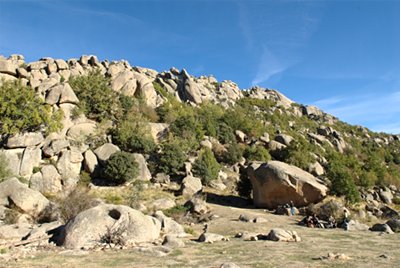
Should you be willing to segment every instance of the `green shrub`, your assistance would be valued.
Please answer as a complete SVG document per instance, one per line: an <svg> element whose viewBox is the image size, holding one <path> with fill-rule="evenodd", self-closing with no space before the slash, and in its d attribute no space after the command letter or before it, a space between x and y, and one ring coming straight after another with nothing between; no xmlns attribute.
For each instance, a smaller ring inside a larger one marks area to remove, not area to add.
<svg viewBox="0 0 400 268"><path fill-rule="evenodd" d="M231 144L230 144L224 156L224 162L228 164L233 165L239 162L241 159L243 155L243 150L239 144L235 142Z"/></svg>
<svg viewBox="0 0 400 268"><path fill-rule="evenodd" d="M1 153L0 154L0 182L4 181L6 179L10 176L11 176L11 171L9 169L9 163L5 156Z"/></svg>
<svg viewBox="0 0 400 268"><path fill-rule="evenodd" d="M330 179L331 183L330 189L330 193L339 196L345 196L347 200L353 203L360 201L360 196L355 184L352 173L351 174L352 169L345 165L349 164L346 157L338 153L334 153L329 155L329 162L327 176Z"/></svg>
<svg viewBox="0 0 400 268"><path fill-rule="evenodd" d="M236 137L235 139L234 131L227 123L223 122L219 122L218 128L217 131L217 139L223 144L227 144L236 142Z"/></svg>
<svg viewBox="0 0 400 268"><path fill-rule="evenodd" d="M241 168L240 173L240 177L236 187L236 189L238 192L239 196L246 198L251 198L252 189L252 185L251 182L248 177L245 168Z"/></svg>
<svg viewBox="0 0 400 268"><path fill-rule="evenodd" d="M174 140L163 143L161 147L161 152L159 158L159 166L160 170L167 174L176 174L182 169L187 158L186 152L183 147L182 143L177 140Z"/></svg>
<svg viewBox="0 0 400 268"><path fill-rule="evenodd" d="M30 132L41 130L48 132L53 132L62 128L61 120L63 115L61 110L53 113L50 105L45 104L42 99L36 96L34 91L29 87L22 85L20 81L15 81L11 82L3 82L0 88L0 135L5 135L5 136L27 131Z"/></svg>
<svg viewBox="0 0 400 268"><path fill-rule="evenodd" d="M249 161L259 161L266 162L270 160L271 160L271 156L268 151L263 146L257 145L253 145L246 147L246 148L244 152L244 157Z"/></svg>
<svg viewBox="0 0 400 268"><path fill-rule="evenodd" d="M139 168L138 163L137 163L133 154L126 152L117 152L110 156L110 157L106 162L104 172L105 178L114 183L120 184L129 181L133 180L138 174Z"/></svg>
<svg viewBox="0 0 400 268"><path fill-rule="evenodd" d="M113 140L122 150L130 152L138 152L147 154L151 153L156 149L156 145L153 139L150 134L149 128L146 122L139 122L134 119L129 118L118 123L116 127L112 132L112 136Z"/></svg>
<svg viewBox="0 0 400 268"><path fill-rule="evenodd" d="M202 126L199 120L195 116L191 115L185 115L177 118L170 126L170 130L174 136L179 138L185 140L188 146L188 149L191 149L192 151L196 150L199 146L200 141L203 139L204 133Z"/></svg>
<svg viewBox="0 0 400 268"><path fill-rule="evenodd" d="M224 112L223 108L219 105L208 103L203 103L197 110L197 115L206 135L214 137L218 138L217 137L219 128L220 120L223 116Z"/></svg>
<svg viewBox="0 0 400 268"><path fill-rule="evenodd" d="M316 162L311 153L315 153L319 152L317 148L313 145L303 138L299 137L296 141L292 141L291 144L276 154L273 155L279 160L298 167L304 170L306 170L311 163Z"/></svg>
<svg viewBox="0 0 400 268"><path fill-rule="evenodd" d="M214 155L210 149L206 148L200 152L199 156L196 160L193 165L193 174L196 176L200 177L204 185L205 184L209 184L210 182L218 177L218 173L220 169L220 166L214 156Z"/></svg>
<svg viewBox="0 0 400 268"><path fill-rule="evenodd" d="M175 218L173 219L179 218L186 214L189 210L189 207L182 205L177 205L173 207L165 210L163 211L166 216L168 217Z"/></svg>
<svg viewBox="0 0 400 268"><path fill-rule="evenodd" d="M112 120L119 117L122 113L117 93L110 88L110 79L101 74L99 70L90 72L88 75L82 76L78 76L70 78L69 83L80 101L78 105L80 111L84 113L88 118L100 121L107 119Z"/></svg>

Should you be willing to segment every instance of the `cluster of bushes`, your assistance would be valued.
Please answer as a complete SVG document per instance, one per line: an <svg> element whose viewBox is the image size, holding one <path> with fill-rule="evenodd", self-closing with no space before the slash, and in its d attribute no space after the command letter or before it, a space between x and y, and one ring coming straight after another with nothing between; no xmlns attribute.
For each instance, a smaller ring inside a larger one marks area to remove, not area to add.
<svg viewBox="0 0 400 268"><path fill-rule="evenodd" d="M0 135L4 137L21 132L25 132L44 131L48 133L51 132L56 131L62 128L61 120L63 115L61 110L53 111L51 106L46 104L43 100L36 95L34 90L31 88L22 84L19 80L15 81L2 82L0 89Z"/></svg>

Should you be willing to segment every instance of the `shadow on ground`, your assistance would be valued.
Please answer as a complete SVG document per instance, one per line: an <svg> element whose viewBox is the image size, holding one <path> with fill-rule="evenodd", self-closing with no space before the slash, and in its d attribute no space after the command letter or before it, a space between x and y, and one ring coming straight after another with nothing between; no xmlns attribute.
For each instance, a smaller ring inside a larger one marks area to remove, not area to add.
<svg viewBox="0 0 400 268"><path fill-rule="evenodd" d="M236 196L230 195L221 195L213 193L207 193L206 203L210 203L225 206L227 206L239 208L254 208L252 201L247 199Z"/></svg>

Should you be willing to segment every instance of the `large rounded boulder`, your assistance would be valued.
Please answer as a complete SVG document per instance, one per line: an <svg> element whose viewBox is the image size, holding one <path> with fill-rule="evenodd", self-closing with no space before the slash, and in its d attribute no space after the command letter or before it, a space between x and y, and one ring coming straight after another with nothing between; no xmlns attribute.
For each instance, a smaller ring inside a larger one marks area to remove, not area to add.
<svg viewBox="0 0 400 268"><path fill-rule="evenodd" d="M145 215L141 212L133 209L127 206L117 205L102 204L82 212L70 221L68 223L65 228L63 245L67 248L72 249L79 249L85 247L89 248L94 246L102 240L106 236L116 232L121 238L123 243L127 245L131 245L135 243L148 242L152 242L158 238L160 233L161 224L157 219Z"/></svg>
<svg viewBox="0 0 400 268"><path fill-rule="evenodd" d="M262 164L258 163L254 163L249 166L247 170L247 174L251 182L253 189L253 194L254 206L259 207L273 209L281 205L289 204L292 200L295 206L304 206L309 204L318 202L326 196L327 187L321 183L318 179L309 173L297 167L278 161L271 161Z"/></svg>

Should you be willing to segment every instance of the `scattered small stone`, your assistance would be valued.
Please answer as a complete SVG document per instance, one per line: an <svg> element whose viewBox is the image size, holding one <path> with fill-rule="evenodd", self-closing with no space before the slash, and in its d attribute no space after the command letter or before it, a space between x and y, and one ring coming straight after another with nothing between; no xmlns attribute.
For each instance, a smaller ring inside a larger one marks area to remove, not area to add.
<svg viewBox="0 0 400 268"><path fill-rule="evenodd" d="M253 222L256 223L267 223L268 221L268 220L262 217L257 217L253 219Z"/></svg>
<svg viewBox="0 0 400 268"><path fill-rule="evenodd" d="M234 263L230 262L226 262L222 264L221 264L220 268L239 268L241 267L237 265Z"/></svg>
<svg viewBox="0 0 400 268"><path fill-rule="evenodd" d="M212 233L202 233L198 239L198 242L211 243L211 244L215 242L222 241L229 241L229 239L221 235Z"/></svg>
<svg viewBox="0 0 400 268"><path fill-rule="evenodd" d="M252 221L251 220L249 216L245 214L241 214L239 217L239 221L248 222Z"/></svg>
<svg viewBox="0 0 400 268"><path fill-rule="evenodd" d="M319 257L315 258L312 259L316 260L327 260L331 261L336 260L350 260L350 257L342 253L334 253L331 252L324 256Z"/></svg>

